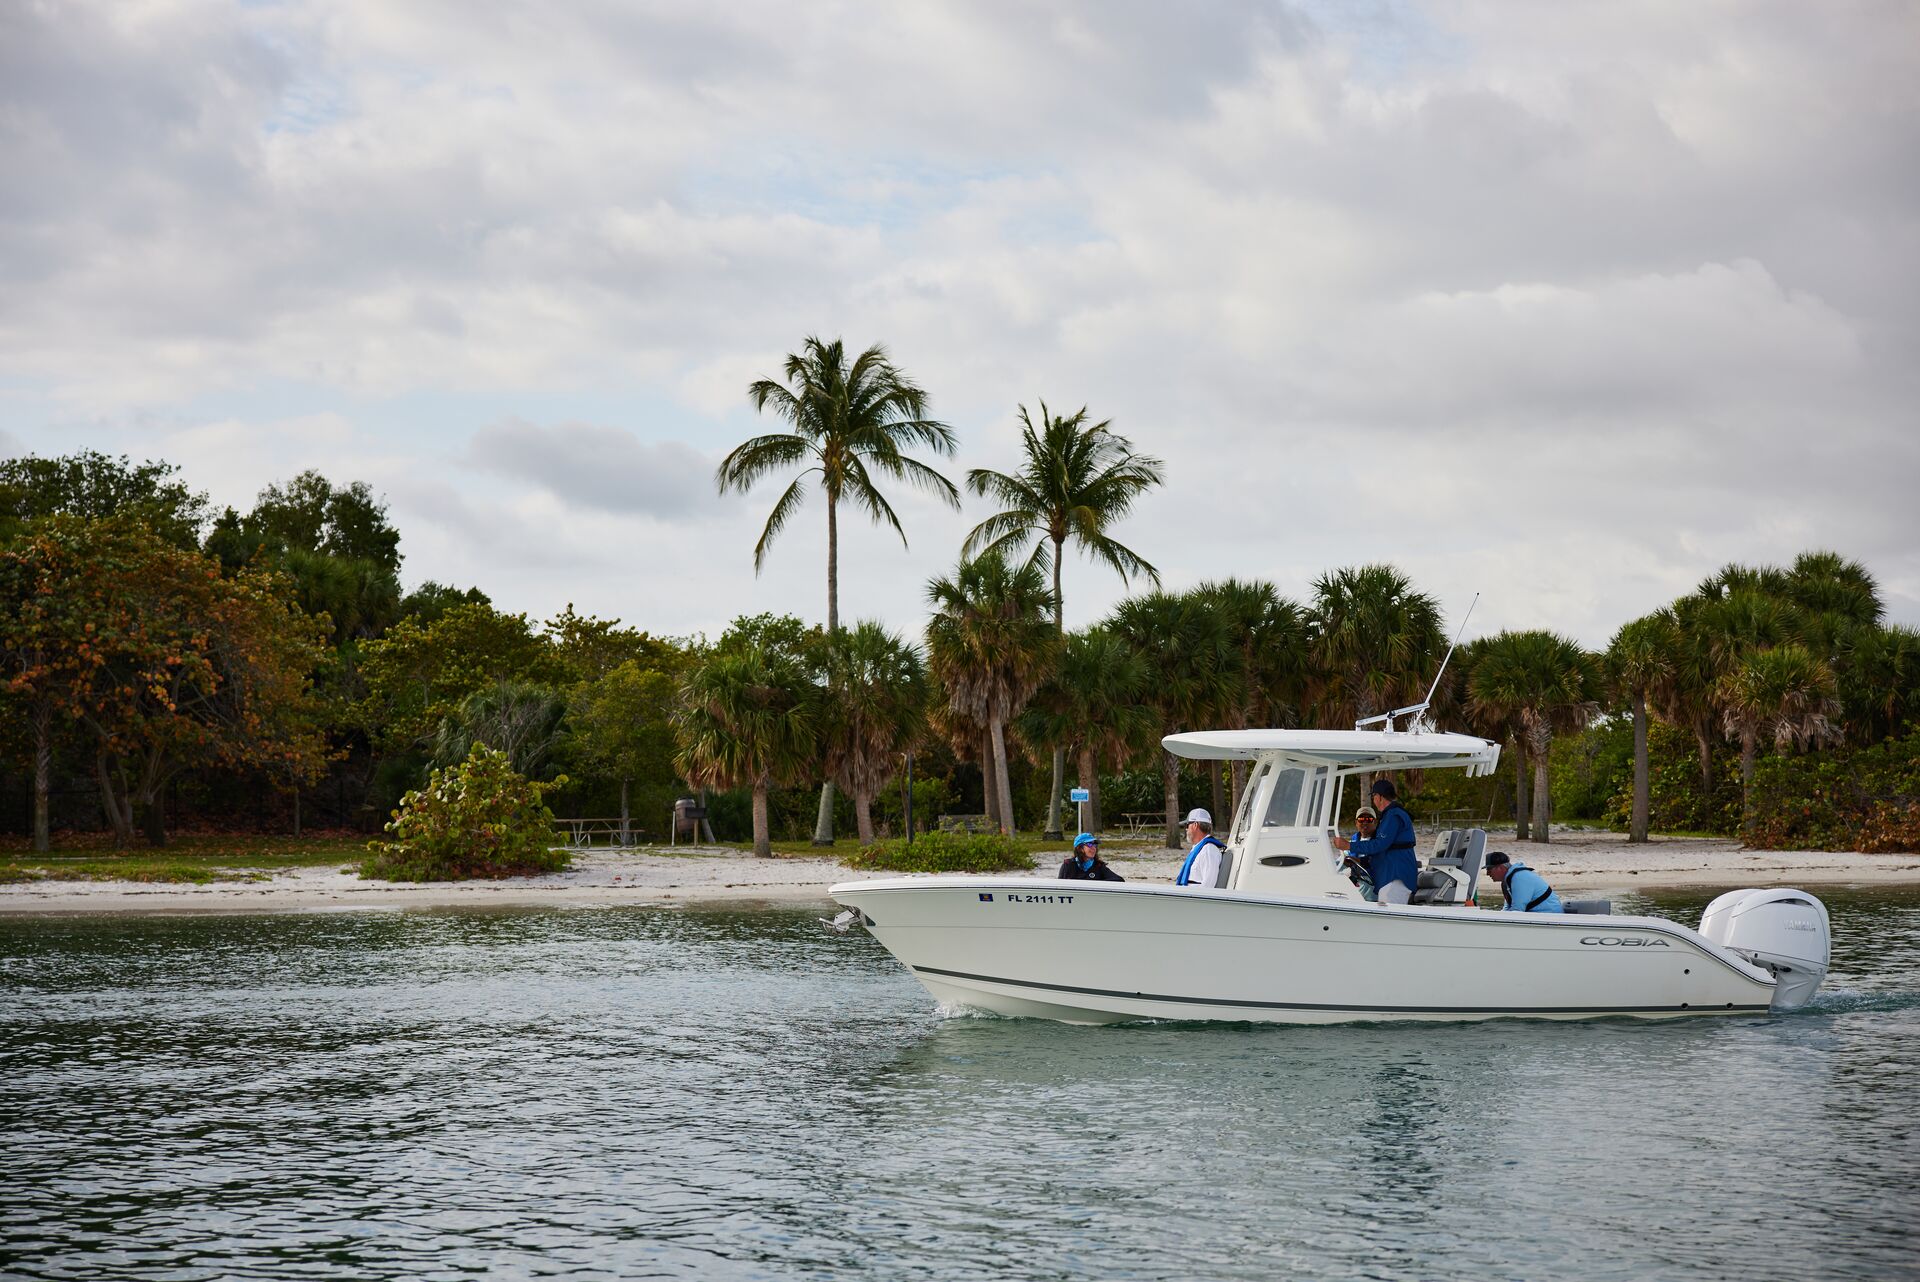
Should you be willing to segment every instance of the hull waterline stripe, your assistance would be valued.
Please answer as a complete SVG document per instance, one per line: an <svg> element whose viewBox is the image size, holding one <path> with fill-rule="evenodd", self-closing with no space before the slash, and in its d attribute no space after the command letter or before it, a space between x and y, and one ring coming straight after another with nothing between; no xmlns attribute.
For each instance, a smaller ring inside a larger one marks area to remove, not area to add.
<svg viewBox="0 0 1920 1282"><path fill-rule="evenodd" d="M1666 1012L1768 1012L1772 1004L1745 1004L1570 1007L1513 1007L1405 1005L1358 1005L1270 1001L1166 995L1037 982L968 973L932 967L908 966L916 973L1063 993L1165 1003L1240 1008L1373 1013L1421 1013L1511 1015L1568 1014L1624 1014Z"/></svg>

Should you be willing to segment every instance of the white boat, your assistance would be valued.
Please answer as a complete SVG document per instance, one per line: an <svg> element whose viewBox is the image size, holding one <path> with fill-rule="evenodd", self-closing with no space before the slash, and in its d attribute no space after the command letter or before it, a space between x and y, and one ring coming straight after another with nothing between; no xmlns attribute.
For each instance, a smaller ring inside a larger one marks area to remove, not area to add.
<svg viewBox="0 0 1920 1282"><path fill-rule="evenodd" d="M1362 899L1330 841L1350 783L1386 770L1449 768L1490 775L1498 765L1500 745L1468 735L1387 730L1249 730L1178 734L1162 741L1176 756L1250 762L1248 782L1228 833L1220 874L1211 888L1001 876L915 876L838 884L829 892L943 1004L1085 1024L1150 1019L1307 1023L1750 1014L1805 1005L1825 975L1829 953L1829 916L1817 898L1794 889L1740 890L1714 900L1697 931L1664 919L1612 914L1604 904L1565 914L1494 912L1473 906L1486 837L1478 831L1441 833L1409 906L1380 906Z"/></svg>

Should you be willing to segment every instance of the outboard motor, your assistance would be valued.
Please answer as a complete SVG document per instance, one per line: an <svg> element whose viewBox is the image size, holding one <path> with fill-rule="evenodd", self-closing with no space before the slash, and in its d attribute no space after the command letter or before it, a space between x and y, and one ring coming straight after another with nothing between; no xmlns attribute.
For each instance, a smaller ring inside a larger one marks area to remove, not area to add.
<svg viewBox="0 0 1920 1282"><path fill-rule="evenodd" d="M1828 912L1818 898L1797 889L1742 889L1716 897L1703 913L1699 934L1773 974L1777 983L1771 1007L1778 1010L1796 1009L1809 1001L1826 974L1830 958L1830 930Z"/></svg>

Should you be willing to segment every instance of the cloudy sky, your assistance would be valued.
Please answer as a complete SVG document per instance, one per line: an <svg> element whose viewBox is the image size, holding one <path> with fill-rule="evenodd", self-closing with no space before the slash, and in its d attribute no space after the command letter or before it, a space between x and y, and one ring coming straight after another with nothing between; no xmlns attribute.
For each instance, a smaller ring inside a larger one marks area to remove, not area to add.
<svg viewBox="0 0 1920 1282"><path fill-rule="evenodd" d="M775 490L716 498L713 462L757 429L744 389L812 333L886 345L960 435L951 469L1012 466L1017 403L1089 408L1167 462L1169 484L1117 532L1178 587L1225 574L1268 577L1296 597L1334 565L1392 560L1457 613L1483 591L1470 632L1545 625L1593 644L1730 560L1779 561L1817 545L1863 559L1882 581L1893 619L1920 623L1920 8L1908 3L1291 4L701 3L335 0L246 4L14 0L0 6L0 452L99 450L172 460L217 501L247 507L261 486L310 467L375 486L402 532L406 579L479 584L502 606L546 617L566 603L672 635L717 630L734 614L771 609L824 617L824 508L813 502L755 578L750 551ZM912 547L865 523L842 524L842 613L917 629L927 577L948 570L981 503L956 514L899 493ZM1068 623L1090 622L1125 589L1084 560L1068 567Z"/></svg>

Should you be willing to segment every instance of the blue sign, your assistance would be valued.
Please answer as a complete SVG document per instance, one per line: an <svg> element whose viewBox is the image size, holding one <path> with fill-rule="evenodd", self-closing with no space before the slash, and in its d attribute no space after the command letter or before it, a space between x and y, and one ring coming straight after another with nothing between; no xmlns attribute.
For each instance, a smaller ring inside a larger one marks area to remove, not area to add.
<svg viewBox="0 0 1920 1282"><path fill-rule="evenodd" d="M1071 802L1078 803L1090 802L1091 797L1090 790L1085 788L1074 788L1070 790L1069 798Z"/></svg>

